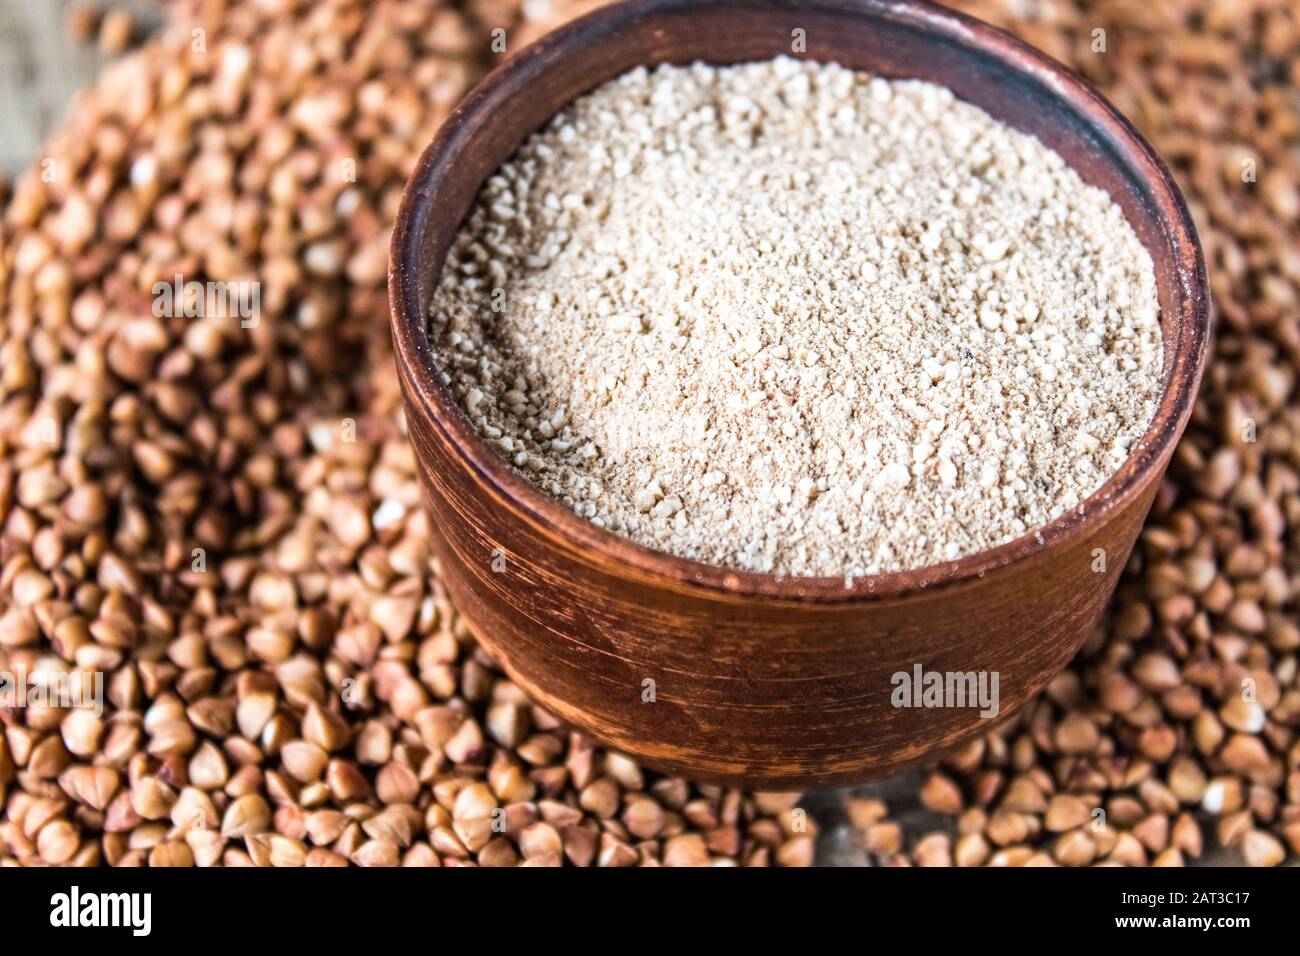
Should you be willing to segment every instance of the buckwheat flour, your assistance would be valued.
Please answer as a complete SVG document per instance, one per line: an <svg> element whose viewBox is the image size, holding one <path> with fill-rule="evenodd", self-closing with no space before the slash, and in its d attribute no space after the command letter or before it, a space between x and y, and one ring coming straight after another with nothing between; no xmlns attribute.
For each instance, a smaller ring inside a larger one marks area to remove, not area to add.
<svg viewBox="0 0 1300 956"><path fill-rule="evenodd" d="M1036 139L1016 132L941 88L783 58L723 69L701 65L632 71L580 99L530 140L486 184L449 254L431 309L431 338L442 375L477 428L521 474L590 521L652 547L725 567L798 575L856 575L928 565L1005 543L1075 508L1121 464L1152 418L1163 362L1152 261L1117 207Z"/></svg>

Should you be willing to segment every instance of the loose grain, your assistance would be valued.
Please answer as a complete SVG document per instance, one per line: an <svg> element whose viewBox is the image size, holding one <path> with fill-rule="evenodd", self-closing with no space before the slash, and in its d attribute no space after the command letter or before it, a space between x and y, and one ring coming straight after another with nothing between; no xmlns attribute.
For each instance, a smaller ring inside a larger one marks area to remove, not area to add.
<svg viewBox="0 0 1300 956"><path fill-rule="evenodd" d="M829 65L781 59L729 68L702 66L634 70L582 98L527 143L487 184L450 253L432 304L432 338L443 374L477 428L520 473L597 525L682 556L735 568L803 575L854 575L933 564L994 546L1038 528L1080 504L1124 461L1153 414L1162 358L1152 261L1109 196L1086 185L1050 150L932 84L887 81Z"/></svg>
<svg viewBox="0 0 1300 956"><path fill-rule="evenodd" d="M63 749L61 714L49 708L4 708L0 748L0 865L42 864L79 844L67 865L256 865L297 858L264 839L269 832L310 845L304 865L514 865L522 830L559 809L565 862L580 866L652 864L672 835L705 832L711 862L802 862L820 810L810 803L806 834L795 833L785 803L650 774L612 819L585 814L575 794L599 777L634 780L589 741L567 732L489 665L428 564L427 537L384 327L383 261L368 253L333 279L296 278L307 237L284 224L309 216L346 261L385 240L404 170L473 73L463 62L501 25L515 41L593 5L591 0L475 0L467 16L427 2L393 4L361 20L351 5L324 0L302 10L231 0L223 22L193 21L196 4L169 4L175 30L108 72L41 153L98 185L81 196L82 177L43 182L39 165L17 182L0 224L0 367L0 508L4 529L0 582L0 670L101 668L106 676L105 731L93 760ZM927 775L900 778L848 801L848 818L875 863L910 866L928 833L954 834L953 863L998 866L1050 862L1061 833L1087 826L1098 864L1294 863L1300 853L1300 630L1296 623L1300 514L1300 414L1295 401L1300 339L1295 189L1300 128L1289 105L1300 80L1300 19L1289 0L1153 5L1142 0L1032 8L1005 0L963 0L961 8L1003 26L1085 73L1138 125L1173 166L1199 222L1219 317L1214 353L1196 411L1118 591L1113 615L1051 687L1017 716L943 762L966 808L938 819L914 811ZM225 159L239 173L210 200L238 199L242 223L213 261L248 261L268 295L259 336L220 335L210 353L179 323L165 324L167 346L145 359L127 315L146 315L148 284L214 248L176 240L199 234L205 191L185 182L186 164L220 102L210 70L227 48L262 44L272 66L303 44L316 74L225 79L272 114L221 113L233 144L275 140ZM319 219L328 182L303 157L315 141L284 138L278 119L321 83L353 90L359 76L381 85L324 136L368 157L338 220ZM255 568L279 569L293 580L293 624L275 619L297 657L316 660L327 693L303 703L274 680L280 665L256 655L249 587ZM234 724L238 701L265 689L276 704L261 726L298 719L301 736L317 744L313 702L348 728L320 783L289 783L275 751ZM358 824L384 813L371 783L389 758L415 770L421 781L408 846L397 855ZM221 825L175 833L169 816L146 822L131 807L133 785L160 776L208 793ZM484 780L502 804L507 831L473 854L455 840L451 810L461 786ZM98 239L64 248L86 209L127 203L138 200L144 229L106 252ZM375 594L409 591L417 582L420 610L407 634L387 640L367 612ZM485 732L487 700L519 702L531 723L524 737L536 766ZM161 490L134 469L130 448L139 437L187 450ZM163 711L191 723L199 741L187 757L156 758L144 749ZM1053 728L1075 712L1096 722L1100 734L1094 754L1057 754ZM1239 774L1222 761L1231 733L1256 735L1268 748L1268 769ZM390 707L391 677L405 673L425 686L433 703L404 719ZM34 566L54 583L54 595L23 605L11 593L19 571ZM371 722L388 730L388 753L374 765L359 760L357 734ZM429 129L407 128L400 92L419 76ZM1163 724L1175 731L1173 756L1144 752L1141 729ZM653 799L665 816L653 852L639 853L630 825L651 827ZM1241 630L1227 612L1248 603L1259 609L1264 630ZM1167 624L1160 607L1180 594L1193 600L1192 617ZM137 570L99 582L99 560L108 552ZM141 155L158 154L157 179L125 178ZM442 746L461 733L478 762L452 761ZM489 674L488 696L462 694L462 673ZM1047 803L1022 814L1001 806L1026 798L1025 779ZM364 52L383 47L408 67L382 72ZM207 28L209 59L189 55L194 25ZM1151 816L1166 820L1168 848L1156 853L1142 840L1160 829ZM210 549L207 576L192 572L188 556L197 545ZM153 361L161 374L128 380L117 374ZM261 454L281 463L272 475L242 463ZM51 415L67 448L39 440ZM343 417L357 422L356 442L337 440ZM271 196L267 177L281 164L292 167ZM1241 180L1245 158L1258 162L1259 182ZM1106 29L1107 53L1091 49L1094 29ZM191 853L159 849L180 839ZM141 301L138 313L109 303Z"/></svg>

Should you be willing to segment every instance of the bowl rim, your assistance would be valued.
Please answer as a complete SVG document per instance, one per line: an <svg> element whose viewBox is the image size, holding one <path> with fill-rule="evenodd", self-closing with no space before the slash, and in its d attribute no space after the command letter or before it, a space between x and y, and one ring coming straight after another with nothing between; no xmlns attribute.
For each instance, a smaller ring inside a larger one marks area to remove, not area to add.
<svg viewBox="0 0 1300 956"><path fill-rule="evenodd" d="M966 583L1071 542L1131 503L1162 471L1192 413L1209 348L1211 309L1204 257L1187 204L1163 161L1140 133L1083 78L1040 51L989 24L925 0L633 0L624 0L579 17L517 52L485 76L448 116L413 168L402 195L391 238L388 285L395 356L409 415L413 404L477 480L503 507L576 555L658 587L744 598L759 597L802 603L831 603L898 598L921 590ZM1034 82L1072 109L1134 168L1127 173L1153 198L1168 243L1175 253L1180 318L1171 349L1167 340L1157 408L1146 431L1120 467L1079 506L1042 527L996 547L925 567L860 576L795 576L734 569L685 558L646 546L594 525L517 474L479 434L438 376L427 334L427 317L419 307L419 253L442 180L450 176L464 145L503 101L527 93L529 81L553 62L582 54L585 48L647 16L721 7L743 10L746 6L869 16L924 31L988 57Z"/></svg>

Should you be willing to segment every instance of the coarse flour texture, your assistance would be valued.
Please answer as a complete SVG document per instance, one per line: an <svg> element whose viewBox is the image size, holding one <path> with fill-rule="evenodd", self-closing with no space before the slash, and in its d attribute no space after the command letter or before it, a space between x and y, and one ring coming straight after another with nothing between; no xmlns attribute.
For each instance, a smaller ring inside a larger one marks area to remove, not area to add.
<svg viewBox="0 0 1300 956"><path fill-rule="evenodd" d="M451 249L431 306L431 339L440 372L473 424L521 474L592 522L654 548L721 566L790 575L849 576L926 566L1006 543L1079 506L1122 462L1152 420L1163 364L1153 263L1117 206L1035 138L1018 133L934 84L879 79L839 67L784 59L725 68L701 65L632 71L584 96L535 135L486 183Z"/></svg>

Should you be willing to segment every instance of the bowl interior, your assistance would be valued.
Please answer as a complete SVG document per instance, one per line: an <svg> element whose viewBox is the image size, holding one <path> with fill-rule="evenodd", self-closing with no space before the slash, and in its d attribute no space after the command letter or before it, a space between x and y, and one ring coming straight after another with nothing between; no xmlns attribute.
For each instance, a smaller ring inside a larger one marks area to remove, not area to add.
<svg viewBox="0 0 1300 956"><path fill-rule="evenodd" d="M1134 129L1087 84L1052 60L995 29L929 3L873 0L631 0L579 19L511 58L487 78L449 118L413 173L395 228L390 282L396 347L412 400L427 404L432 419L503 496L572 539L657 575L732 591L831 600L898 593L983 574L1071 534L1129 500L1166 462L1192 408L1208 344L1209 306L1203 260L1188 211L1162 162ZM1079 508L1032 534L985 552L935 566L858 579L847 586L843 578L787 578L715 568L656 552L596 528L514 475L476 434L436 375L426 332L427 308L450 242L484 181L533 133L576 97L635 66L702 61L719 65L773 58L781 54L829 62L891 78L920 79L948 87L957 96L1051 147L1089 183L1110 193L1154 259L1165 357L1161 399L1149 429L1124 465Z"/></svg>

